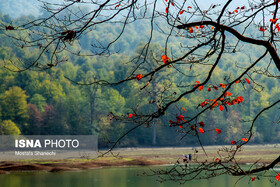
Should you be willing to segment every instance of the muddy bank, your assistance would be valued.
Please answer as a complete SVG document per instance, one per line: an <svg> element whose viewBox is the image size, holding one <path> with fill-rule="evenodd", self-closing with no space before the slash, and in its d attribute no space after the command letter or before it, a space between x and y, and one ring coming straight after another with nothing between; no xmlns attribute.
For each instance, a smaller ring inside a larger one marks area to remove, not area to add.
<svg viewBox="0 0 280 187"><path fill-rule="evenodd" d="M47 171L51 172L70 171L78 171L88 169L104 167L130 166L140 166L159 165L168 164L167 162L154 160L149 160L142 158L137 158L133 159L127 158L121 158L108 157L104 158L101 158L93 160L81 160L77 159L73 160L57 160L47 161L43 160L31 161L4 161L0 162L0 174L6 174L10 172L21 171Z"/></svg>
<svg viewBox="0 0 280 187"><path fill-rule="evenodd" d="M27 160L19 162L13 161L4 161L0 162L0 174L3 174L15 171L40 171L40 170L52 172L67 171L77 171L94 168L105 167L128 166L143 166L156 165L173 164L177 162L177 161L182 162L181 154L193 154L193 158L200 162L215 162L215 159L219 157L222 153L220 151L220 155L217 154L217 150L221 149L225 146L204 146L205 150L207 151L208 156L207 158L200 147L164 148L127 148L114 150L114 155L119 155L119 157L108 156L90 160L86 159L53 160ZM270 163L279 156L279 146L275 144L276 145L256 145L244 146L242 150L236 154L236 159L239 164L252 164L256 162L259 164L266 164ZM223 157L227 156L225 153Z"/></svg>

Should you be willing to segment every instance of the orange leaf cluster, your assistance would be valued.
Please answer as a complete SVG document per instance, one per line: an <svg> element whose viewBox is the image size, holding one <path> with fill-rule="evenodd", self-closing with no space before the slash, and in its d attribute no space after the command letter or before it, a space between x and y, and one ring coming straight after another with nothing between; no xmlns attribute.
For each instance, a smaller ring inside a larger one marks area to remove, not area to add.
<svg viewBox="0 0 280 187"><path fill-rule="evenodd" d="M195 81L195 83L198 83L193 87L195 88L199 85L200 85L200 82L199 81ZM200 91L203 90L203 85L200 86L198 88Z"/></svg>
<svg viewBox="0 0 280 187"><path fill-rule="evenodd" d="M279 172L276 176L276 180L279 181L280 181L280 174Z"/></svg>
<svg viewBox="0 0 280 187"><path fill-rule="evenodd" d="M275 26L275 29L279 30L278 31L279 33L280 29L279 24L278 22Z"/></svg>
<svg viewBox="0 0 280 187"><path fill-rule="evenodd" d="M224 84L220 83L219 87L225 88L227 85L228 84Z"/></svg>
<svg viewBox="0 0 280 187"><path fill-rule="evenodd" d="M189 33L193 33L193 28L191 27L188 28Z"/></svg>
<svg viewBox="0 0 280 187"><path fill-rule="evenodd" d="M233 12L229 12L229 14L231 14L235 12L236 13L240 12L238 10L238 9L243 10L245 9L245 6L241 6L243 7L237 7Z"/></svg>
<svg viewBox="0 0 280 187"><path fill-rule="evenodd" d="M247 142L248 140L248 138L242 138L242 141Z"/></svg>
<svg viewBox="0 0 280 187"><path fill-rule="evenodd" d="M278 18L274 18L276 19L270 19L270 23L271 22L274 24L277 22Z"/></svg>
<svg viewBox="0 0 280 187"><path fill-rule="evenodd" d="M184 116L182 115L180 115L176 117L177 121L180 122L184 119Z"/></svg>
<svg viewBox="0 0 280 187"><path fill-rule="evenodd" d="M196 29L204 28L204 25L199 25L201 26L195 26Z"/></svg>
<svg viewBox="0 0 280 187"><path fill-rule="evenodd" d="M226 92L224 95L224 97L233 95L229 92Z"/></svg>
<svg viewBox="0 0 280 187"><path fill-rule="evenodd" d="M261 26L259 30L263 32L268 29Z"/></svg>
<svg viewBox="0 0 280 187"><path fill-rule="evenodd" d="M221 132L221 130L217 128L215 129L218 134L222 133Z"/></svg>
<svg viewBox="0 0 280 187"><path fill-rule="evenodd" d="M184 120L184 116L182 115L180 115L176 117L177 121L170 120L169 123L172 124L178 124L182 121ZM178 126L181 128L182 128L182 125Z"/></svg>
<svg viewBox="0 0 280 187"><path fill-rule="evenodd" d="M135 113L131 114L130 115L129 113L128 118L131 118L135 117Z"/></svg>
<svg viewBox="0 0 280 187"><path fill-rule="evenodd" d="M203 129L199 127L198 130L199 128L200 133L204 133L204 130Z"/></svg>
<svg viewBox="0 0 280 187"><path fill-rule="evenodd" d="M166 55L162 55L162 60L164 64L167 64L169 62L170 58L169 59Z"/></svg>
<svg viewBox="0 0 280 187"><path fill-rule="evenodd" d="M136 77L136 78L139 82L144 76L141 74L137 74Z"/></svg>

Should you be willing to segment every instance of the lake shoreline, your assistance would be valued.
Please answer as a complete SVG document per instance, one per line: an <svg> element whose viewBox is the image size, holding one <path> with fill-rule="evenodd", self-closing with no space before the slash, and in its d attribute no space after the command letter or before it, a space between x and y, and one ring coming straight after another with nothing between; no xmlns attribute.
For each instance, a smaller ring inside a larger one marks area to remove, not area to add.
<svg viewBox="0 0 280 187"><path fill-rule="evenodd" d="M104 157L106 158L100 158L92 160L85 161L85 159L59 160L41 160L19 161L0 161L0 174L7 174L11 172L28 171L45 171L52 172L73 171L80 171L88 169L100 168L107 167L112 167L135 166L145 166L164 165L171 164L163 161L149 160L141 158L129 159L131 158Z"/></svg>
<svg viewBox="0 0 280 187"><path fill-rule="evenodd" d="M115 149L113 154L108 155L94 159L79 158L75 159L55 160L34 160L12 161L0 161L0 174L4 174L12 172L25 171L46 171L50 172L71 171L80 171L88 169L107 167L137 166L170 165L175 164L177 161L182 163L182 154L193 154L193 157L199 162L215 162L216 158L220 158L216 151L226 147L224 146L206 146L204 147L208 154L207 158L201 148L202 147L181 147L173 148L169 147L165 148L129 148ZM236 160L238 164L249 165L256 162L260 165L270 163L279 156L279 149L278 144L270 145L247 145L243 147L241 151L236 154ZM219 151L220 157L223 153ZM193 160L189 163L195 163ZM113 155L119 155L117 156L111 156Z"/></svg>

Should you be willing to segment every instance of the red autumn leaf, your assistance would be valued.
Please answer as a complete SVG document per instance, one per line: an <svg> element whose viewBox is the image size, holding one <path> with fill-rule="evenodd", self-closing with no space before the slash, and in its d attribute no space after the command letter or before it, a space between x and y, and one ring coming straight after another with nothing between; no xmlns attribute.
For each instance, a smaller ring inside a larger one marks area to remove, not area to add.
<svg viewBox="0 0 280 187"><path fill-rule="evenodd" d="M203 127L205 127L205 123L202 121L198 123L200 124L199 125Z"/></svg>
<svg viewBox="0 0 280 187"><path fill-rule="evenodd" d="M117 4L115 7L115 9L119 7L120 5L121 7L121 4Z"/></svg>
<svg viewBox="0 0 280 187"><path fill-rule="evenodd" d="M204 28L204 25L200 25L199 28Z"/></svg>
<svg viewBox="0 0 280 187"><path fill-rule="evenodd" d="M179 125L179 128L183 128L183 126L181 125Z"/></svg>
<svg viewBox="0 0 280 187"><path fill-rule="evenodd" d="M177 121L179 122L183 120L184 118L184 116L182 115L180 115L176 117Z"/></svg>
<svg viewBox="0 0 280 187"><path fill-rule="evenodd" d="M222 112L224 108L222 105L221 106L220 104L219 108Z"/></svg>
<svg viewBox="0 0 280 187"><path fill-rule="evenodd" d="M242 138L242 141L247 142L248 140L248 138Z"/></svg>
<svg viewBox="0 0 280 187"><path fill-rule="evenodd" d="M212 31L215 27L213 26L211 27Z"/></svg>
<svg viewBox="0 0 280 187"><path fill-rule="evenodd" d="M279 181L280 181L280 174L279 172L276 176L276 180Z"/></svg>
<svg viewBox="0 0 280 187"><path fill-rule="evenodd" d="M137 74L136 77L136 78L139 82L144 76L141 74Z"/></svg>
<svg viewBox="0 0 280 187"><path fill-rule="evenodd" d="M204 130L203 129L199 127L198 130L199 128L200 133L204 133Z"/></svg>
<svg viewBox="0 0 280 187"><path fill-rule="evenodd" d="M184 10L183 10L179 12L181 13L179 14L182 14L186 11Z"/></svg>
<svg viewBox="0 0 280 187"><path fill-rule="evenodd" d="M221 84L219 86L223 88L225 88L226 84L219 83Z"/></svg>
<svg viewBox="0 0 280 187"><path fill-rule="evenodd" d="M172 124L176 124L179 123L171 120L170 120L169 123Z"/></svg>
<svg viewBox="0 0 280 187"><path fill-rule="evenodd" d="M191 129L193 132L195 129L195 128L192 124Z"/></svg>
<svg viewBox="0 0 280 187"><path fill-rule="evenodd" d="M278 18L274 18L276 19L270 19L270 23L271 22L274 24L277 22Z"/></svg>
<svg viewBox="0 0 280 187"><path fill-rule="evenodd" d="M199 91L203 90L203 84L201 87L200 85L198 89L201 90Z"/></svg>
<svg viewBox="0 0 280 187"><path fill-rule="evenodd" d="M174 4L175 3L171 2L171 5L174 6Z"/></svg>
<svg viewBox="0 0 280 187"><path fill-rule="evenodd" d="M221 130L217 128L215 129L218 134L222 133L221 132Z"/></svg>
<svg viewBox="0 0 280 187"><path fill-rule="evenodd" d="M190 9L193 7L189 6L186 8Z"/></svg>
<svg viewBox="0 0 280 187"><path fill-rule="evenodd" d="M181 108L186 112L187 112L185 108Z"/></svg>
<svg viewBox="0 0 280 187"><path fill-rule="evenodd" d="M162 62L163 60L164 64L167 64L169 62L170 58L169 59L166 55L162 55Z"/></svg>
<svg viewBox="0 0 280 187"><path fill-rule="evenodd" d="M278 31L279 33L280 29L279 24L278 22L275 26L275 27Z"/></svg>
<svg viewBox="0 0 280 187"><path fill-rule="evenodd" d="M216 162L219 162L221 160L218 158L216 158Z"/></svg>
<svg viewBox="0 0 280 187"><path fill-rule="evenodd" d="M232 92L226 92L224 95L224 97L233 95L230 93Z"/></svg>
<svg viewBox="0 0 280 187"><path fill-rule="evenodd" d="M14 27L12 26L5 26L5 29L8 30L14 30Z"/></svg>
<svg viewBox="0 0 280 187"><path fill-rule="evenodd" d="M240 96L236 98L236 103L238 104L243 102L243 96Z"/></svg>
<svg viewBox="0 0 280 187"><path fill-rule="evenodd" d="M199 27L197 26L194 27L197 29L199 29Z"/></svg>
<svg viewBox="0 0 280 187"><path fill-rule="evenodd" d="M246 78L245 79L248 84L250 84L250 80Z"/></svg>
<svg viewBox="0 0 280 187"><path fill-rule="evenodd" d="M245 9L245 6L243 6L240 8L241 10Z"/></svg>
<svg viewBox="0 0 280 187"><path fill-rule="evenodd" d="M202 102L202 104L201 102L199 106L203 107L204 106L207 104L204 102Z"/></svg>
<svg viewBox="0 0 280 187"><path fill-rule="evenodd" d="M255 177L252 177L251 180L254 181L255 181Z"/></svg>
<svg viewBox="0 0 280 187"><path fill-rule="evenodd" d="M261 26L259 30L263 32L268 29Z"/></svg>
<svg viewBox="0 0 280 187"><path fill-rule="evenodd" d="M188 29L189 33L193 33L193 28L191 27Z"/></svg>
<svg viewBox="0 0 280 187"><path fill-rule="evenodd" d="M234 10L234 12L238 13L238 10Z"/></svg>
<svg viewBox="0 0 280 187"><path fill-rule="evenodd" d="M166 12L168 15L168 8L167 6L165 10Z"/></svg>
<svg viewBox="0 0 280 187"><path fill-rule="evenodd" d="M133 112L133 114L129 114L128 117L128 118L132 118L136 116L135 115Z"/></svg>
<svg viewBox="0 0 280 187"><path fill-rule="evenodd" d="M209 87L208 90L209 93L211 91L211 87Z"/></svg>
<svg viewBox="0 0 280 187"><path fill-rule="evenodd" d="M214 89L217 90L218 90L218 87L214 86Z"/></svg>
<svg viewBox="0 0 280 187"><path fill-rule="evenodd" d="M234 145L236 144L236 141L231 141L231 144Z"/></svg>
<svg viewBox="0 0 280 187"><path fill-rule="evenodd" d="M241 80L238 80L234 83L238 84L240 81Z"/></svg>

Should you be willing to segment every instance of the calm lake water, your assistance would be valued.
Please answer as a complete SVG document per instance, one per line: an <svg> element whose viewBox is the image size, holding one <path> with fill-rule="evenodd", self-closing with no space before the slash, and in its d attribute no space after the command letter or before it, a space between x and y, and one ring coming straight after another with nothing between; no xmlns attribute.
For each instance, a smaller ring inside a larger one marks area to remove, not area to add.
<svg viewBox="0 0 280 187"><path fill-rule="evenodd" d="M161 183L157 182L156 177L137 176L140 172L148 169L148 167L122 167L120 168L106 168L89 170L78 172L62 172L58 173L42 172L21 172L13 173L5 175L0 175L0 187L85 187L153 187L173 187L177 186L200 187L233 187L238 179L241 179L237 177L226 176L222 176L208 180L193 181L182 185L173 182L169 182ZM240 180L236 185L236 187L244 187L248 186L253 187L271 187L276 185L272 183L267 179L258 180L251 182L249 178L247 177ZM280 183L276 186L280 186Z"/></svg>

